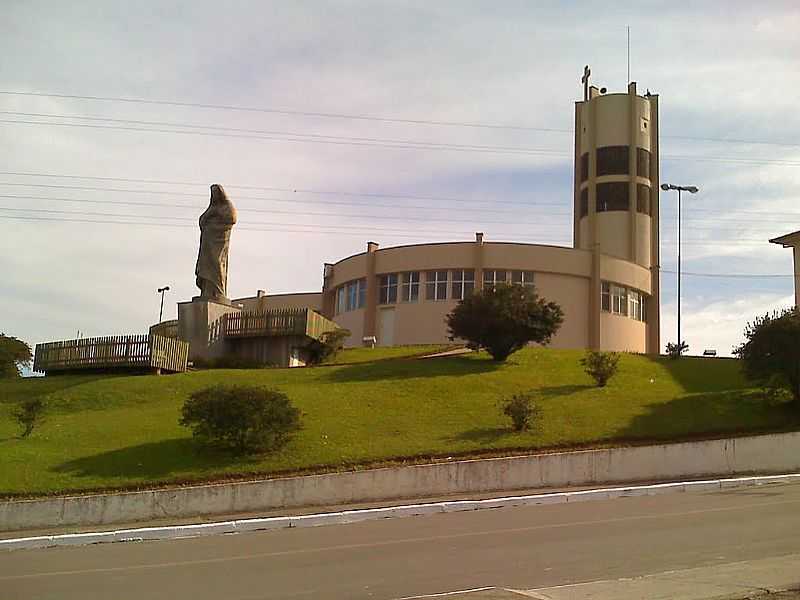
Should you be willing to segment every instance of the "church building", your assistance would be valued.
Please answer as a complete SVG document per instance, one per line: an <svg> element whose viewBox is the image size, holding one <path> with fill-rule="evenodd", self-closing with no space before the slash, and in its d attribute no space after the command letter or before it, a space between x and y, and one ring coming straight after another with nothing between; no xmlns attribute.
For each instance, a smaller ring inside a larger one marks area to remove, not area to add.
<svg viewBox="0 0 800 600"><path fill-rule="evenodd" d="M589 84L587 75L584 82L584 99L575 103L575 135L573 213L573 247L568 247L489 240L477 232L473 241L430 243L381 248L377 242L367 242L365 251L325 265L322 291L310 293L268 295L260 291L256 296L232 300L245 311L290 308L310 308L353 332L346 345L357 346L374 341L380 346L445 343L449 340L445 317L466 295L501 282L535 286L539 295L562 306L565 321L550 345L556 348L584 348L657 354L660 348L659 231L659 180L658 95L638 95L635 81L630 83L626 93L610 93Z"/></svg>

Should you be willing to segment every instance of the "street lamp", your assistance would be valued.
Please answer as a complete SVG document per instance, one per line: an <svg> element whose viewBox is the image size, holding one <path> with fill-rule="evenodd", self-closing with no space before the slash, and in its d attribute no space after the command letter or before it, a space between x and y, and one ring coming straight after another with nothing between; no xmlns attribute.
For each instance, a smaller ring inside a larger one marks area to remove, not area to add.
<svg viewBox="0 0 800 600"><path fill-rule="evenodd" d="M678 190L678 246L677 291L677 344L679 348L682 344L681 335L681 192L686 191L694 194L698 192L699 188L695 186L679 186L665 183L660 186L662 190L667 191L674 190Z"/></svg>
<svg viewBox="0 0 800 600"><path fill-rule="evenodd" d="M159 288L158 287L157 292L161 294L161 303L159 317L159 323L161 323L162 322L163 312L164 296L165 292L170 290L170 286L164 286L166 287Z"/></svg>

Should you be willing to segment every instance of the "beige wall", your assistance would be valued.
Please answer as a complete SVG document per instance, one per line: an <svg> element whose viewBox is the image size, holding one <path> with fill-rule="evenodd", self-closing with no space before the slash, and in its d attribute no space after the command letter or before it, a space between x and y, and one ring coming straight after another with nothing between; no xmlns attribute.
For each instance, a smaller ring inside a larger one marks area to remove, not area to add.
<svg viewBox="0 0 800 600"><path fill-rule="evenodd" d="M647 294L651 294L651 278L649 270L635 264L609 256L601 255L600 266L600 276L601 280L617 283L621 285L641 291Z"/></svg>
<svg viewBox="0 0 800 600"><path fill-rule="evenodd" d="M499 269L532 270L536 272L547 272L569 274L585 277L589 277L591 272L591 252L562 247L527 244L505 243L496 243L488 242L483 245L484 258L483 262L486 269Z"/></svg>
<svg viewBox="0 0 800 600"><path fill-rule="evenodd" d="M364 309L358 309L334 316L332 320L341 327L350 330L351 336L345 340L345 347L359 347L362 345L364 317Z"/></svg>
<svg viewBox="0 0 800 600"><path fill-rule="evenodd" d="M564 313L564 321L560 329L550 345L555 348L583 348L589 346L589 304L590 282L588 278L569 276L547 273L536 273L534 281L537 291L541 296L549 301L553 301L560 305Z"/></svg>
<svg viewBox="0 0 800 600"><path fill-rule="evenodd" d="M601 311L600 318L601 332L600 349L610 351L625 351L642 353L646 352L646 324L628 317Z"/></svg>
<svg viewBox="0 0 800 600"><path fill-rule="evenodd" d="M241 298L230 301L235 305L242 304L242 309L246 311L257 310L268 310L290 308L309 308L316 311L320 311L322 303L322 296L321 292L310 292L306 293L280 294Z"/></svg>

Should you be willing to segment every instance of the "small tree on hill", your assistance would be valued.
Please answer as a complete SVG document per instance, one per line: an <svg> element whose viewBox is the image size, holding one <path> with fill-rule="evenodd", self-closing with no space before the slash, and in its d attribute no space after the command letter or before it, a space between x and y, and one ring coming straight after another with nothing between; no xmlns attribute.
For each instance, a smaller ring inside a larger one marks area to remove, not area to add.
<svg viewBox="0 0 800 600"><path fill-rule="evenodd" d="M312 339L306 347L308 354L308 365L318 365L328 360L333 359L344 346L344 342L352 333L346 329L341 328L323 333L318 340Z"/></svg>
<svg viewBox="0 0 800 600"><path fill-rule="evenodd" d="M32 352L30 346L17 338L0 333L0 379L5 378L15 378L21 376L21 368L29 365L33 358Z"/></svg>
<svg viewBox="0 0 800 600"><path fill-rule="evenodd" d="M765 386L782 387L789 390L796 404L800 405L800 312L796 307L757 318L746 326L744 333L746 341L733 351L742 361L743 369L746 377Z"/></svg>
<svg viewBox="0 0 800 600"><path fill-rule="evenodd" d="M532 286L499 284L494 287L486 288L467 297L459 303L447 317L450 339L460 338L466 340L472 349L486 349L495 361L502 361L531 342L547 344L563 322L563 312L559 305L539 297Z"/></svg>
<svg viewBox="0 0 800 600"><path fill-rule="evenodd" d="M228 387L219 385L194 392L184 403L179 423L192 429L193 437L201 443L220 446L240 454L274 450L285 444L291 434L300 428L300 411L292 405L288 397L280 391L252 386L234 386Z"/></svg>
<svg viewBox="0 0 800 600"><path fill-rule="evenodd" d="M42 421L45 406L42 400L38 398L29 398L21 402L18 408L13 411L13 415L19 424L23 427L22 438L28 437L33 431L36 425Z"/></svg>
<svg viewBox="0 0 800 600"><path fill-rule="evenodd" d="M620 355L616 352L603 352L590 350L582 360L581 358L581 363L585 368L585 372L594 379L598 387L605 387L608 381L617 373Z"/></svg>
<svg viewBox="0 0 800 600"><path fill-rule="evenodd" d="M670 359L677 359L681 357L689 348L688 344L684 340L678 344L669 342L666 346L666 352Z"/></svg>

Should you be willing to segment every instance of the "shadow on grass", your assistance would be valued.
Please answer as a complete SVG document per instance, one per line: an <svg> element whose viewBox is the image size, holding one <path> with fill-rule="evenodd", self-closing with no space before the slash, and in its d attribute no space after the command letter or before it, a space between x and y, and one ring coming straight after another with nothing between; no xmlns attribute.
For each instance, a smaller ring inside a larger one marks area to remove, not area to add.
<svg viewBox="0 0 800 600"><path fill-rule="evenodd" d="M70 388L89 383L105 377L98 375L61 375L59 376L17 378L3 381L0 385L0 404L5 402L10 403L23 400L41 397L52 393L65 391Z"/></svg>
<svg viewBox="0 0 800 600"><path fill-rule="evenodd" d="M487 427L485 428L475 428L461 432L445 439L449 442L461 442L466 441L481 444L490 444L499 440L505 436L514 433L510 427L499 427L491 428Z"/></svg>
<svg viewBox="0 0 800 600"><path fill-rule="evenodd" d="M615 437L627 439L671 439L723 434L800 429L800 410L790 402L768 400L756 390L736 390L683 395L668 402L646 406L647 412L636 416L623 428L617 431Z"/></svg>
<svg viewBox="0 0 800 600"><path fill-rule="evenodd" d="M325 377L328 381L341 383L346 382L361 382L413 378L423 378L445 376L449 377L456 376L471 375L494 372L504 365L488 359L463 358L457 356L450 358L442 358L423 360L389 360L380 362L351 365L333 370Z"/></svg>
<svg viewBox="0 0 800 600"><path fill-rule="evenodd" d="M589 390L594 388L595 386L584 384L574 384L570 385L567 385L544 387L536 389L535 392L541 397L545 399L562 397Z"/></svg>
<svg viewBox="0 0 800 600"><path fill-rule="evenodd" d="M232 464L248 464L258 459L235 456L226 452L202 448L190 438L177 438L127 447L71 460L54 467L53 471L79 477L93 477L114 478L127 477L157 479L165 477L173 473L197 469L222 467Z"/></svg>
<svg viewBox="0 0 800 600"><path fill-rule="evenodd" d="M749 387L740 368L740 361L733 358L682 357L678 359L671 359L665 356L646 355L646 357L662 366L677 383L688 393L714 392L728 390L734 390Z"/></svg>

